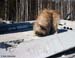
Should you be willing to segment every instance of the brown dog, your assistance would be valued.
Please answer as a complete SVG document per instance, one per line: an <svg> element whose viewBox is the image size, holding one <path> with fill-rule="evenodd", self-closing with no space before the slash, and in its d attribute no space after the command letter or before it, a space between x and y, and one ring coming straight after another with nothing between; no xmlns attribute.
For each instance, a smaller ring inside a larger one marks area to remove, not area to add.
<svg viewBox="0 0 75 58"><path fill-rule="evenodd" d="M50 10L44 9L38 16L35 23L34 24L33 28L36 35L41 36L45 36L50 34L54 34L57 30L58 26L58 23L60 16L58 12L59 11L54 10Z"/></svg>

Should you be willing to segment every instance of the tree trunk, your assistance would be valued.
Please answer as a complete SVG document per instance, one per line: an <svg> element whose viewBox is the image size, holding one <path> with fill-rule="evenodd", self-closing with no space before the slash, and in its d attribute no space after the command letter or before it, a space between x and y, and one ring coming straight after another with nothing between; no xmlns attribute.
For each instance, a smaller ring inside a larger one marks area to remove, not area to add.
<svg viewBox="0 0 75 58"><path fill-rule="evenodd" d="M27 22L28 18L28 0L25 0L25 19Z"/></svg>
<svg viewBox="0 0 75 58"><path fill-rule="evenodd" d="M24 0L20 0L20 11L21 15L20 18L21 16L20 20L23 21L24 21Z"/></svg>
<svg viewBox="0 0 75 58"><path fill-rule="evenodd" d="M16 0L16 22L19 22L20 20L20 0Z"/></svg>
<svg viewBox="0 0 75 58"><path fill-rule="evenodd" d="M7 20L7 11L8 13L7 6L7 0L5 0L5 20Z"/></svg>

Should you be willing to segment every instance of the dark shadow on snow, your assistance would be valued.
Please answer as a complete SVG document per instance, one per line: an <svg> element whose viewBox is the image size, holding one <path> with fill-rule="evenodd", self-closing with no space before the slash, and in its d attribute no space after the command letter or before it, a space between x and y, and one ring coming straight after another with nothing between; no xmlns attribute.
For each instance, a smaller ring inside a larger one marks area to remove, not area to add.
<svg viewBox="0 0 75 58"><path fill-rule="evenodd" d="M13 33L26 31L29 31L33 29L33 24L28 22L24 22L26 23L20 23L8 24L1 24L0 27L0 34L4 34Z"/></svg>
<svg viewBox="0 0 75 58"><path fill-rule="evenodd" d="M6 51L7 51L9 47L14 47L14 46L19 44L25 41L23 40L25 39L18 39L20 40L15 40L3 42L0 42L0 48L2 49L6 49Z"/></svg>
<svg viewBox="0 0 75 58"><path fill-rule="evenodd" d="M60 33L67 32L69 30L65 29L58 29L58 31L56 32Z"/></svg>
<svg viewBox="0 0 75 58"><path fill-rule="evenodd" d="M4 43L5 42L1 42L0 45L1 50L2 49L6 49L6 50L10 47L12 47L12 45Z"/></svg>

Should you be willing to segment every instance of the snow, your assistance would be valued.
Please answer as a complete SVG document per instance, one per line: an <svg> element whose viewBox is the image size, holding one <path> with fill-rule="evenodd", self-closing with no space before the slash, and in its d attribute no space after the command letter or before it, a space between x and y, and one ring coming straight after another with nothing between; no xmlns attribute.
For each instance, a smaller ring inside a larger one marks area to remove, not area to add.
<svg viewBox="0 0 75 58"><path fill-rule="evenodd" d="M75 21L64 20L60 20L59 23L60 24L62 24L62 26L59 26L59 28L62 27L60 28L65 27L69 27L75 30Z"/></svg>
<svg viewBox="0 0 75 58"><path fill-rule="evenodd" d="M26 32L22 32L14 33L4 34L0 35L0 42L4 41L8 41L20 39L30 40L29 36L30 38L30 35L32 39L33 35L34 34L30 34L34 32L32 31L28 31Z"/></svg>
<svg viewBox="0 0 75 58"><path fill-rule="evenodd" d="M0 53L1 51L0 55L14 55L15 57L13 58L25 58L23 57L28 58L44 58L51 55L55 54L64 50L71 49L69 48L75 47L75 38L74 40L75 36L75 31L66 31L68 32L58 33L60 34L55 34L50 36L42 37L36 37L36 36L32 38L36 38L37 39L32 39L31 36L29 36L26 38L25 36L24 42L20 44L15 48L10 48L12 49L9 48L7 52L5 49L0 49ZM30 38L28 37L30 37L31 40L26 40Z"/></svg>
<svg viewBox="0 0 75 58"><path fill-rule="evenodd" d="M10 58L44 58L55 54L63 51L71 48L75 47L75 38L74 40L75 36L75 30L74 29L72 30L68 30L64 32L60 33L62 32L58 33L56 33L56 34L43 37L41 37L35 36L33 31L32 30L30 31L21 32L15 33L6 34L0 35L0 42L4 42L8 41L17 40L24 39L24 42L21 43L15 47L11 47L7 49L9 50L3 49L0 48L0 58L3 58L4 56L8 58L9 58L10 55ZM74 25L72 28L75 27Z"/></svg>
<svg viewBox="0 0 75 58"><path fill-rule="evenodd" d="M56 35L49 36L42 38L30 41L31 42L26 42L22 43L19 45L18 46L15 50L16 50L15 53L17 56L17 58L25 58L23 57L30 58L42 58L55 54L64 50L71 49L69 48L75 47L75 41L74 37L75 39L74 33L75 35L75 32L74 32L68 31L70 32L66 32L61 34L54 34ZM64 36L65 33L66 38L62 37ZM70 33L69 34L69 35L66 34ZM23 53L23 54L20 53L24 52ZM71 39L71 37L72 37L72 38ZM18 54L17 55L17 53L18 53Z"/></svg>

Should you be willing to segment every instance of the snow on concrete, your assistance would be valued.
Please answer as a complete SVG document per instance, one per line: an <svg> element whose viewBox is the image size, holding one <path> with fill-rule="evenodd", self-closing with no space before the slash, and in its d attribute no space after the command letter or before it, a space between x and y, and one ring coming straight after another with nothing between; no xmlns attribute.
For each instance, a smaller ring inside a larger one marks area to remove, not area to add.
<svg viewBox="0 0 75 58"><path fill-rule="evenodd" d="M28 31L26 32L20 32L14 33L4 34L0 35L0 42L7 41L15 40L20 39L25 39L25 41L27 41L33 39L33 37L35 37L35 39L38 37L34 36L34 35L33 32L34 31ZM31 37L31 38L30 39L30 37Z"/></svg>
<svg viewBox="0 0 75 58"><path fill-rule="evenodd" d="M7 52L5 49L1 49L0 47L0 58L1 58L5 56L8 58L10 55L10 58L44 58L49 56L60 52L71 48L74 47L75 47L75 30L68 30L68 31L56 34L43 37L38 37L33 34L33 31L31 31L16 33L8 34L0 35L0 42L7 41L15 40L20 39L24 39L24 42L20 43L18 46L11 48L13 47L9 48L8 48Z"/></svg>
<svg viewBox="0 0 75 58"><path fill-rule="evenodd" d="M15 57L13 58L44 58L57 53L67 49L69 49L73 47L75 47L75 39L73 38L75 38L74 34L75 36L75 31L67 31L67 32L56 34L44 37L34 37L32 38L36 38L38 39L34 40L25 41L25 38L24 41L24 42L20 44L15 48L12 48L7 51L3 49L1 49L0 50L1 54L0 52L0 55L12 55L10 56L14 55ZM29 36L30 37L31 39L31 36ZM3 50L3 53L2 51Z"/></svg>
<svg viewBox="0 0 75 58"><path fill-rule="evenodd" d="M14 49L16 50L15 53L17 56L17 57L24 58L24 57L29 58L42 58L55 54L64 50L71 49L69 48L75 47L75 41L74 37L75 39L74 33L75 35L75 32L73 32L69 31L69 32L66 32L61 34L57 34L50 36L46 36L48 37L41 38L37 40L33 40L29 42L25 42L19 45L18 48ZM24 52L23 53L23 54L20 53ZM69 33L69 35L67 34ZM65 37L64 38L64 36L65 36ZM18 54L17 55L17 53L18 53Z"/></svg>

